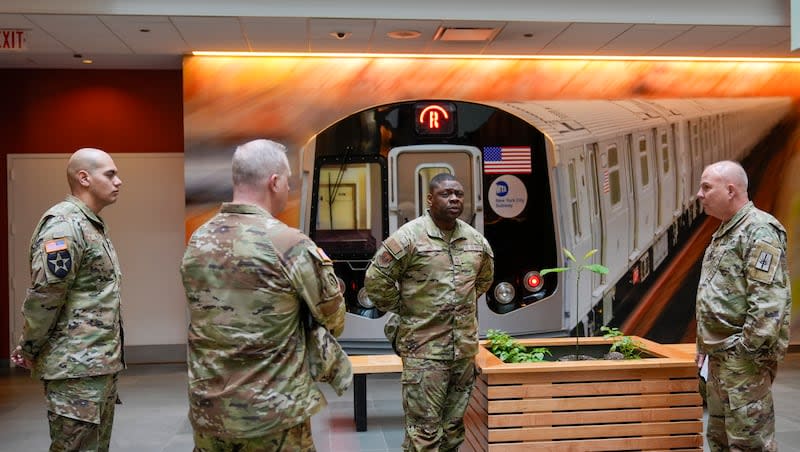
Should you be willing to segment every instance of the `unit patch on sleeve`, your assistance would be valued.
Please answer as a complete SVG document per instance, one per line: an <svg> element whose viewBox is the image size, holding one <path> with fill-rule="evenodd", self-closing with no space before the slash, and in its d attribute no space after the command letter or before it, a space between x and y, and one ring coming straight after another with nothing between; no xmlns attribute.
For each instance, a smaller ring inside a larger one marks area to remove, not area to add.
<svg viewBox="0 0 800 452"><path fill-rule="evenodd" d="M755 247L751 255L748 265L748 274L751 279L765 283L770 283L772 282L777 269L781 253L779 249L767 243L762 242L758 242Z"/></svg>
<svg viewBox="0 0 800 452"><path fill-rule="evenodd" d="M405 250L399 242L391 236L383 242L383 245L374 260L377 265L383 268L388 267L394 260L402 258L405 254Z"/></svg>
<svg viewBox="0 0 800 452"><path fill-rule="evenodd" d="M46 258L48 270L55 276L59 278L63 278L70 272L72 264L72 260L68 249L67 238L58 238L60 239L51 240L44 243L44 249L46 253Z"/></svg>

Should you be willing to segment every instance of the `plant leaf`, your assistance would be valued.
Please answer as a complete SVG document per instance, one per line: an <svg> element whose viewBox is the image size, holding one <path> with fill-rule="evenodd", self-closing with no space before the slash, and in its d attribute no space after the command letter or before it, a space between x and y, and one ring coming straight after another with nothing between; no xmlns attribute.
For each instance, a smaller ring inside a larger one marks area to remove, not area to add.
<svg viewBox="0 0 800 452"><path fill-rule="evenodd" d="M598 249L593 249L589 251L584 255L584 260L587 260L592 256L598 252Z"/></svg>
<svg viewBox="0 0 800 452"><path fill-rule="evenodd" d="M557 268L553 268L541 269L539 272L541 276L543 276L549 273L558 273L563 272L569 270L569 267L559 267Z"/></svg>
<svg viewBox="0 0 800 452"><path fill-rule="evenodd" d="M566 257L570 260L574 262L577 262L575 257L574 256L568 249L564 248L563 249L564 253Z"/></svg>
<svg viewBox="0 0 800 452"><path fill-rule="evenodd" d="M600 264L590 264L583 267L595 273L602 274L606 274L610 271L609 270L608 268Z"/></svg>

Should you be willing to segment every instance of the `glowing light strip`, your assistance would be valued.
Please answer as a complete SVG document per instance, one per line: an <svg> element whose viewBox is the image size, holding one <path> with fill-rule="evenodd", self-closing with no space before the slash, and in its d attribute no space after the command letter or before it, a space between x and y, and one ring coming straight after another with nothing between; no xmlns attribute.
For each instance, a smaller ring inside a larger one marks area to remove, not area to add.
<svg viewBox="0 0 800 452"><path fill-rule="evenodd" d="M304 57L317 58L321 57L334 58L371 58L418 59L457 59L540 60L623 61L654 61L677 62L743 62L766 63L800 63L800 57L705 57L683 56L654 56L590 55L492 55L470 54L423 54L401 53L341 53L309 52L253 52L231 51L227 52L219 51L192 51L193 56L245 57Z"/></svg>

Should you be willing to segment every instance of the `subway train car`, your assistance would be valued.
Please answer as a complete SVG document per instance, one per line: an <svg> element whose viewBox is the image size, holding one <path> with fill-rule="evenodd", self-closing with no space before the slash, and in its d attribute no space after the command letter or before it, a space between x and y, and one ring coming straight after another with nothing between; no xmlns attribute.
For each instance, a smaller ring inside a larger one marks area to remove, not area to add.
<svg viewBox="0 0 800 452"><path fill-rule="evenodd" d="M793 107L789 98L751 98L743 99L705 99L545 101L480 103L439 99L412 100L377 106L348 116L314 136L302 150L302 229L332 257L347 303L346 327L341 340L350 349L384 348L384 313L375 308L363 289L364 272L382 240L406 222L424 213L428 181L439 172L451 172L465 187L463 219L484 234L495 251L495 282L479 303L480 334L498 328L517 336L558 335L593 332L611 321L633 285L643 284L673 250L701 212L695 194L704 165L722 159L742 160ZM608 275L584 274L578 286L570 273L539 275L540 269L566 265L563 247L579 257L597 248L592 261L609 267Z"/></svg>

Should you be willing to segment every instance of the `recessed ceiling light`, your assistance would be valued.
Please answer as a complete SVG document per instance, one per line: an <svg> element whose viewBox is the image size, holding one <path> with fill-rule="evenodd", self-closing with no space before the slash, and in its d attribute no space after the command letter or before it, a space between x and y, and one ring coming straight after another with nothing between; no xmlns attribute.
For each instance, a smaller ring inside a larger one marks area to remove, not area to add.
<svg viewBox="0 0 800 452"><path fill-rule="evenodd" d="M92 64L93 62L93 60L89 58L84 58L86 59L82 59L82 63L85 64Z"/></svg>
<svg viewBox="0 0 800 452"><path fill-rule="evenodd" d="M351 33L352 32L347 32L339 31L337 32L330 32L329 35L338 40L344 40L350 37Z"/></svg>
<svg viewBox="0 0 800 452"><path fill-rule="evenodd" d="M421 36L421 32L414 30L394 30L386 33L387 36L393 39L413 39L417 38Z"/></svg>

